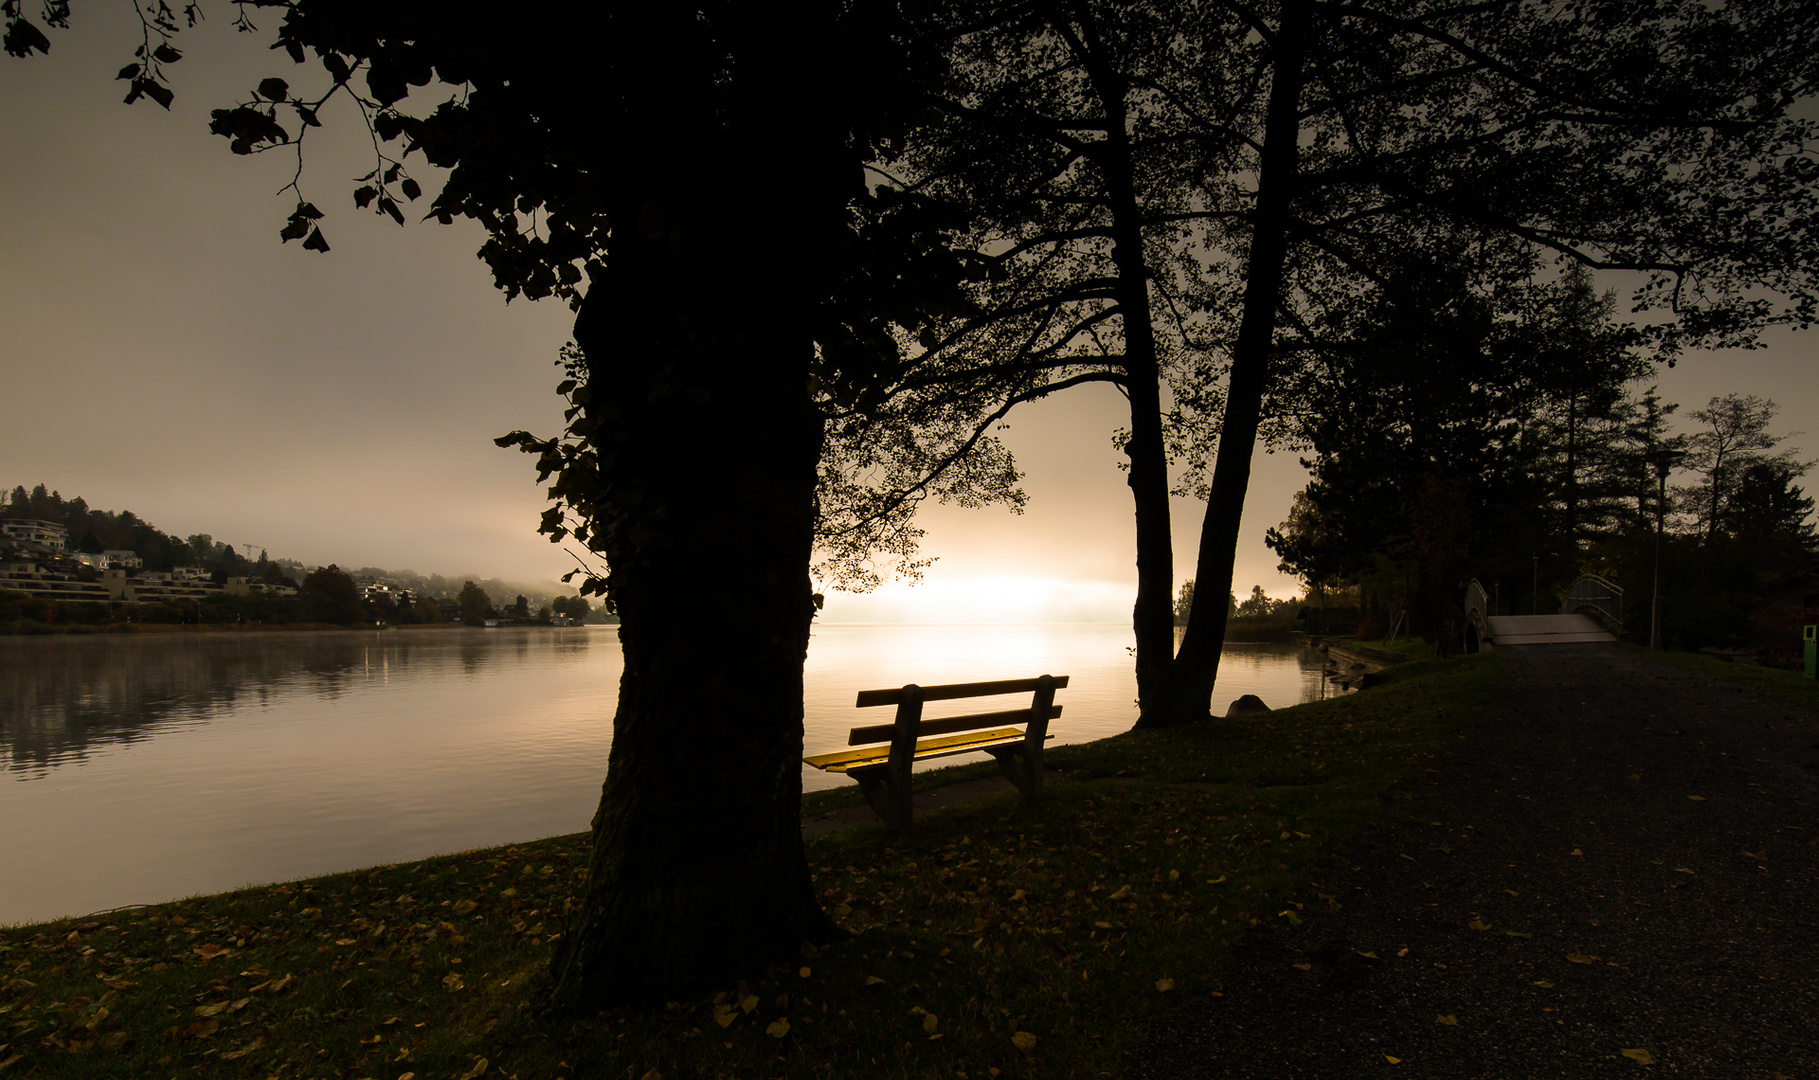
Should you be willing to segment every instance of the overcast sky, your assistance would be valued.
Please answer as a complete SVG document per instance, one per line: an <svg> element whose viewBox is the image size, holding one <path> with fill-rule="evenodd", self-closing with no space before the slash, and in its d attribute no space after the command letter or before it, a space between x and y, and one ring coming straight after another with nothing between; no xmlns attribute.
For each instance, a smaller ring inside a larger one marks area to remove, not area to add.
<svg viewBox="0 0 1819 1080"><path fill-rule="evenodd" d="M476 225L395 224L352 207L350 180L372 167L359 118L331 112L309 138L303 192L326 212L327 256L278 243L294 160L281 154L239 159L206 130L208 109L235 103L264 75L306 80L258 37L235 36L224 4L203 27L180 36L187 58L171 68L177 99L170 114L146 101L126 108L114 73L131 58L138 27L124 9L83 7L72 32L52 34L52 55L0 61L0 484L43 484L102 509L131 510L172 534L208 533L227 544L303 560L544 582L574 565L534 531L543 503L528 457L494 447L492 438L516 427L553 434L561 425L554 361L572 320L560 303L505 302L474 253L483 239ZM829 621L1126 620L1135 582L1131 500L1109 439L1124 421L1122 399L1105 387L1080 389L1013 414L1008 438L1027 474L1027 513L937 509L927 514L925 552L940 557L921 586L829 597ZM1689 411L1720 392L1757 393L1782 404L1780 429L1819 430L1819 349L1812 334L1779 334L1765 351L1688 357L1659 379L1664 395ZM1281 521L1305 477L1291 454L1258 455L1236 569L1237 592L1258 584L1279 597L1297 590L1261 541L1264 529ZM1177 579L1191 575L1201 504L1176 503Z"/></svg>

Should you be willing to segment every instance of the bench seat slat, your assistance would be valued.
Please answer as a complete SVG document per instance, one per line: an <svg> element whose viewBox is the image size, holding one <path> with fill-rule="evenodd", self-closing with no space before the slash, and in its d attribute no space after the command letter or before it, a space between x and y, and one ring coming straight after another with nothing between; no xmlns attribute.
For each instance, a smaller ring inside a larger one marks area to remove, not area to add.
<svg viewBox="0 0 1819 1080"><path fill-rule="evenodd" d="M1031 712L1030 708L1019 709L924 720L919 723L917 733L918 738L993 726L1027 721ZM850 729L848 746L879 742L888 742L894 734L895 724L889 723ZM1049 717L1052 721L1061 715L1063 706L1051 706Z"/></svg>
<svg viewBox="0 0 1819 1080"><path fill-rule="evenodd" d="M1001 728L993 730L972 732L921 741L916 744L915 761L965 753L1000 745L1013 745L1023 740L1025 732L1016 728ZM803 757L803 762L831 773L846 773L856 770L884 765L889 759L889 745L884 745Z"/></svg>
<svg viewBox="0 0 1819 1080"><path fill-rule="evenodd" d="M923 702L1014 693L1031 693L1037 688L1037 678L954 684L921 687ZM898 704L901 696L901 687L860 691L857 696L856 707L869 707ZM1054 676L1056 688L1065 688L1068 684L1069 676Z"/></svg>

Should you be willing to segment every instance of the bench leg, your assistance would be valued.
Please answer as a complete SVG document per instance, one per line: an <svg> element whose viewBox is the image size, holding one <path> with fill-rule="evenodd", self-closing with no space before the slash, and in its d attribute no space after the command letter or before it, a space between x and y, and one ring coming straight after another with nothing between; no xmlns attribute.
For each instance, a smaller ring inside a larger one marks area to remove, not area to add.
<svg viewBox="0 0 1819 1080"><path fill-rule="evenodd" d="M1017 787L1026 802L1032 803L1040 799L1043 774L1039 749L1035 751L1033 763L1028 747L1022 743L1004 747L992 748L988 750L997 761L1003 775Z"/></svg>
<svg viewBox="0 0 1819 1080"><path fill-rule="evenodd" d="M1054 677L1044 674L1038 680L1023 741L1017 744L988 750L997 760L1004 775L1019 789L1026 803L1032 803L1040 799L1043 777L1042 754L1048 720L1056 688Z"/></svg>
<svg viewBox="0 0 1819 1080"><path fill-rule="evenodd" d="M909 784L893 782L888 765L849 773L857 782L868 803L888 827L899 834L910 833L913 816Z"/></svg>

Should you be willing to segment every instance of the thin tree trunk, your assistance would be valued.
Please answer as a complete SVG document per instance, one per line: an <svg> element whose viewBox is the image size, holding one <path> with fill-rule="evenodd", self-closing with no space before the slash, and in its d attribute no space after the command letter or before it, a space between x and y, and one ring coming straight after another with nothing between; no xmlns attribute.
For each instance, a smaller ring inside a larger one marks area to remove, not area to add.
<svg viewBox="0 0 1819 1080"><path fill-rule="evenodd" d="M1224 640L1237 544L1264 394L1287 253L1292 201L1297 183L1300 127L1299 104L1304 78L1308 9L1307 0L1286 0L1277 34L1244 301L1209 498L1197 554L1195 599L1179 651L1171 667L1167 696L1154 707L1146 703L1138 727L1164 727L1209 717L1212 692Z"/></svg>
<svg viewBox="0 0 1819 1080"><path fill-rule="evenodd" d="M1146 715L1152 702L1166 698L1174 644L1172 528L1167 459L1161 418L1160 375L1155 334L1149 303L1149 276L1122 83L1107 66L1091 55L1087 62L1107 118L1107 139L1099 164L1104 173L1112 219L1117 296L1124 339L1124 368L1131 420L1126 452L1130 463L1127 478L1134 504L1138 589L1133 609L1136 673L1140 707Z"/></svg>

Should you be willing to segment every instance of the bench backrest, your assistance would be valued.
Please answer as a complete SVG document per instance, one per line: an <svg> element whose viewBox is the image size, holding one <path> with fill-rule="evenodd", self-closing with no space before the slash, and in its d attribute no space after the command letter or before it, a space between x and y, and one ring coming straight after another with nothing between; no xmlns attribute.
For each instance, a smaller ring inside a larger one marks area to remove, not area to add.
<svg viewBox="0 0 1819 1080"><path fill-rule="evenodd" d="M1032 711L1042 699L1045 682L1049 704L1044 722L1060 715L1063 707L1052 704L1053 691L1068 686L1069 676L1045 676L1035 678L940 685L923 687L912 684L897 688L860 691L857 696L856 708L897 705L900 722L856 727L849 732L849 745L918 738L1032 720ZM1030 707L925 720L920 720L920 707L923 702L999 695L1013 693L1031 693L1037 696Z"/></svg>

